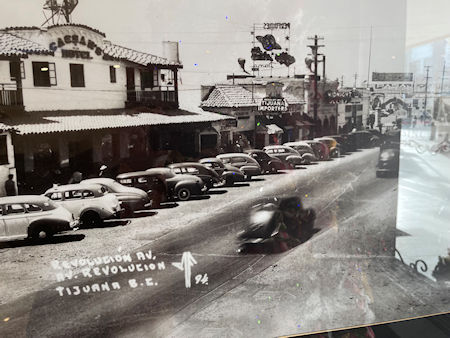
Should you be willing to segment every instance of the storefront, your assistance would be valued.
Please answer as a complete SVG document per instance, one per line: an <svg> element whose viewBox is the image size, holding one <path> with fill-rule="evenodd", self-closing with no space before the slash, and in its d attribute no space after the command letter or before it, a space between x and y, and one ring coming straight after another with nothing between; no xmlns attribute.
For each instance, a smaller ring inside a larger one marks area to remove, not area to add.
<svg viewBox="0 0 450 338"><path fill-rule="evenodd" d="M234 118L212 113L195 113L180 109L178 103L178 71L182 66L178 54L178 42L163 42L166 58L120 46L106 40L106 34L88 26L77 24L51 25L45 28L29 27L13 27L0 31L0 78L8 81L11 86L0 86L0 113L5 114L5 126L17 130L13 137L8 136L8 140L14 144L13 162L4 163L16 167L20 192L40 192L53 183L65 183L75 170L86 176L96 176L100 165L107 165L111 174L163 165L175 160L193 158L205 149L210 149L218 143L219 133L211 124Z"/></svg>

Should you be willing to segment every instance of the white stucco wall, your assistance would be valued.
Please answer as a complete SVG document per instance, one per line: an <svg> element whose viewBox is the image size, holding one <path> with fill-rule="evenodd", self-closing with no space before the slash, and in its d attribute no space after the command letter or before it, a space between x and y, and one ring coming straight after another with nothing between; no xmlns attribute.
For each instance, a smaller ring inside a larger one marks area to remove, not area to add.
<svg viewBox="0 0 450 338"><path fill-rule="evenodd" d="M10 78L10 74L9 61L4 60L0 60L0 84L9 84L14 83Z"/></svg>
<svg viewBox="0 0 450 338"><path fill-rule="evenodd" d="M62 26L44 31L21 31L17 33L48 48L52 45L57 48L54 55L31 55L23 60L25 68L25 77L22 81L25 111L60 110L111 109L117 109L124 108L127 99L126 78L126 66L133 67L135 71L135 80L136 90L140 90L140 70L145 68L128 62L111 61L103 59L103 53L97 56L95 49L79 43L66 42L64 46L58 47L58 38L64 42L64 37L76 34L79 38L84 37L87 43L90 39L98 46L104 46L104 36L83 27ZM32 62L50 62L55 63L57 85L49 87L34 87ZM70 63L83 64L84 70L85 87L71 87L70 70ZM0 62L0 84L5 80L10 83L9 66L9 61ZM72 51L89 52L90 60L78 57L62 57L62 49ZM116 69L116 83L110 83L110 67L118 64L120 68Z"/></svg>

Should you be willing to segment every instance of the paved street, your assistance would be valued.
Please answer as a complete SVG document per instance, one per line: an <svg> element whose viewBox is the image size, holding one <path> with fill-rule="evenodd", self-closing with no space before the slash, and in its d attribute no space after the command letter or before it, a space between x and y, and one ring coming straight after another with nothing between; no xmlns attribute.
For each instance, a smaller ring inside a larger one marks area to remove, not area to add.
<svg viewBox="0 0 450 338"><path fill-rule="evenodd" d="M2 265L6 265L8 280L2 280L2 294L8 294L7 290L30 290L30 295L14 293L18 298L9 297L0 308L0 318L9 318L8 322L2 322L1 331L3 336L25 334L36 336L79 336L83 335L203 337L222 336L270 336L380 321L419 314L438 312L448 304L448 296L442 296L439 290L393 258L396 232L397 178L377 179L374 172L379 149L368 149L326 162L278 175L262 176L241 187L218 189L208 198L181 203L176 207L159 210L156 215L131 220L130 224L97 229L84 230L68 235L58 244L31 246L10 245L2 248ZM302 196L304 205L315 209L318 216L316 224L320 231L309 241L283 254L271 255L237 255L236 234L248 224L249 208L263 198L293 194ZM155 257L154 262L165 262L165 270L86 277L75 267L76 278L55 284L55 273L49 262L128 253L149 252ZM185 287L185 274L170 263L181 261L181 253L190 251L197 263L192 268L192 288ZM68 295L66 287L73 291L74 287L106 282L120 284L121 289ZM10 260L26 263L35 262L30 275L24 278L22 269L13 270ZM209 281L205 284L196 277L206 275ZM44 269L48 274L39 279L36 274ZM55 287L65 286L61 297ZM129 287L134 278L138 287ZM150 287L144 278L152 278Z"/></svg>

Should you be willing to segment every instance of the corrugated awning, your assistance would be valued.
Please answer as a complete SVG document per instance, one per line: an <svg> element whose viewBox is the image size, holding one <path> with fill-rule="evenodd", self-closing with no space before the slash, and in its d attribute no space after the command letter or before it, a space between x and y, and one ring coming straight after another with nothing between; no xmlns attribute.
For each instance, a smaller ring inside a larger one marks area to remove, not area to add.
<svg viewBox="0 0 450 338"><path fill-rule="evenodd" d="M17 133L22 135L81 131L131 127L164 125L207 122L216 122L229 119L235 119L232 117L209 112L195 113L179 109L166 111L144 112L130 111L124 110L71 111L69 112L58 111L50 112L30 112L28 116L13 118L3 122L0 127L14 129Z"/></svg>
<svg viewBox="0 0 450 338"><path fill-rule="evenodd" d="M266 125L268 134L277 134L284 133L283 129L281 128L275 124L268 124L270 125Z"/></svg>

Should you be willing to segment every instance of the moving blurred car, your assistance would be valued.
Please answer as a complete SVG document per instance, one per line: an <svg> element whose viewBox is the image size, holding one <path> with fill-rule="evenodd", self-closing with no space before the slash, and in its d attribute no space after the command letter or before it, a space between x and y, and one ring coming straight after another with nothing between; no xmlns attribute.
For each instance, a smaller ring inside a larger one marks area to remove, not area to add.
<svg viewBox="0 0 450 338"><path fill-rule="evenodd" d="M223 154L220 154L216 156L219 159L225 164L229 164L238 168L243 172L247 180L251 180L251 177L261 175L262 171L260 166L258 162L253 158L247 154L241 153L227 153Z"/></svg>
<svg viewBox="0 0 450 338"><path fill-rule="evenodd" d="M118 218L122 210L118 198L113 194L108 193L105 187L100 185L91 183L77 184L72 184L56 186L47 190L44 195L49 198L57 204L62 206L71 212L75 218L79 218L82 226L95 226L100 225L104 219Z"/></svg>
<svg viewBox="0 0 450 338"><path fill-rule="evenodd" d="M117 181L123 185L135 187L146 191L152 199L152 204L154 200L154 197L163 194L160 202L162 202L176 198L182 201L189 200L194 195L200 195L206 192L207 188L201 179L192 175L175 175L170 168L154 168L143 171L124 173L117 176Z"/></svg>
<svg viewBox="0 0 450 338"><path fill-rule="evenodd" d="M327 146L329 151L330 157L334 158L338 158L339 157L341 152L340 145L336 140L330 137L321 137L319 138L315 138L315 140L316 140L323 143Z"/></svg>
<svg viewBox="0 0 450 338"><path fill-rule="evenodd" d="M208 189L211 189L215 185L223 183L219 175L213 170L209 168L202 164L193 162L185 162L181 163L175 163L168 166L172 171L173 173L178 174L187 174L196 176L202 179Z"/></svg>
<svg viewBox="0 0 450 338"><path fill-rule="evenodd" d="M285 168L285 166L281 160L275 157L268 155L265 151L256 149L250 149L245 151L245 153L249 155L257 161L261 167L263 173L272 173L272 174L276 173L280 170L286 169Z"/></svg>
<svg viewBox="0 0 450 338"><path fill-rule="evenodd" d="M376 174L377 177L382 177L386 175L386 174L394 176L398 176L399 170L399 160L400 148L398 144L392 143L390 144L386 144L384 147L380 148L380 150L377 167Z"/></svg>
<svg viewBox="0 0 450 338"><path fill-rule="evenodd" d="M327 146L323 143L316 140L305 140L305 144L306 143L311 146L314 152L317 159L318 160L324 161L329 159L329 150Z"/></svg>
<svg viewBox="0 0 450 338"><path fill-rule="evenodd" d="M0 241L30 238L40 240L47 239L57 233L73 229L77 227L79 223L69 211L61 206L58 206L46 197L34 195L24 195L20 196L12 196L0 198Z"/></svg>
<svg viewBox="0 0 450 338"><path fill-rule="evenodd" d="M267 146L262 149L270 156L276 157L280 160L286 165L291 168L294 168L298 165L303 165L304 161L301 155L294 149L290 147L283 145L270 145L272 146Z"/></svg>
<svg viewBox="0 0 450 338"><path fill-rule="evenodd" d="M110 193L114 194L118 199L123 209L125 214L129 215L130 214L132 215L135 210L140 210L145 209L151 207L151 202L146 192L140 189L125 186L110 178L102 178L93 178L84 180L79 183L84 184L98 184L102 186Z"/></svg>
<svg viewBox="0 0 450 338"><path fill-rule="evenodd" d="M215 171L221 178L225 183L226 186L232 186L236 182L243 182L245 179L245 175L241 170L236 167L232 166L228 164L224 164L220 159L214 157L212 158L208 158L200 159L199 162L205 166Z"/></svg>

